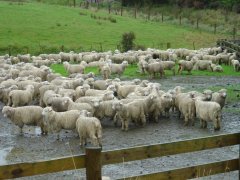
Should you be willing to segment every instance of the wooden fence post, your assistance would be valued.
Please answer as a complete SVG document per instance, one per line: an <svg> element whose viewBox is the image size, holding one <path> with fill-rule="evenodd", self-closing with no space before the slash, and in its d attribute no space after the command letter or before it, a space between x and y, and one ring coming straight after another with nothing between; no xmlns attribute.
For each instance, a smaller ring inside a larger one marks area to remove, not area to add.
<svg viewBox="0 0 240 180"><path fill-rule="evenodd" d="M99 147L87 147L86 150L86 179L89 180L102 180L101 168L102 168L101 150L101 148Z"/></svg>

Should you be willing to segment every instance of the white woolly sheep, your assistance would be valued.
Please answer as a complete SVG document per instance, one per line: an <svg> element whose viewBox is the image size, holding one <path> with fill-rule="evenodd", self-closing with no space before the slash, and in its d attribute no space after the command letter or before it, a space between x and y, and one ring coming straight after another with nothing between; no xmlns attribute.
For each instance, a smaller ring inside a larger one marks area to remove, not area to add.
<svg viewBox="0 0 240 180"><path fill-rule="evenodd" d="M80 138L80 146L86 145L87 143L87 138L89 138L91 139L91 143L95 146L102 146L102 129L100 121L95 117L87 117L89 116L87 111L81 111L79 116L76 122L76 128Z"/></svg>
<svg viewBox="0 0 240 180"><path fill-rule="evenodd" d="M78 73L84 74L84 72L85 66L81 64L70 64L67 62L65 62L63 63L64 67L69 74Z"/></svg>
<svg viewBox="0 0 240 180"><path fill-rule="evenodd" d="M41 129L41 133L44 134L44 133L47 134L47 129L44 124L43 122L42 115L43 108L42 108L39 106L28 106L18 107L14 108L9 106L4 106L2 112L3 113L5 117L9 118L12 122L20 128L21 128L21 132L22 134L22 129L24 125L36 125L40 127Z"/></svg>
<svg viewBox="0 0 240 180"><path fill-rule="evenodd" d="M203 101L202 102L201 98L196 98L194 99L196 108L196 113L200 120L200 123L202 128L206 128L207 127L207 123L208 121L212 121L214 126L214 130L219 130L220 128L221 112L221 108L219 104L215 102Z"/></svg>
<svg viewBox="0 0 240 180"><path fill-rule="evenodd" d="M8 106L11 106L12 104L12 107L22 106L30 104L32 102L34 94L34 86L30 85L28 85L25 90L12 90L9 94L8 102Z"/></svg>
<svg viewBox="0 0 240 180"><path fill-rule="evenodd" d="M76 110L72 110L64 112L55 112L51 107L47 107L43 109L42 113L44 125L48 127L49 132L59 132L62 130L60 129L72 130L76 129L76 121L80 114L80 111ZM59 133L58 135L58 140L59 138Z"/></svg>
<svg viewBox="0 0 240 180"><path fill-rule="evenodd" d="M224 107L226 98L227 96L227 90L226 89L222 89L217 92L214 92L212 95L212 97L211 101L217 102L219 105L220 103L221 109Z"/></svg>

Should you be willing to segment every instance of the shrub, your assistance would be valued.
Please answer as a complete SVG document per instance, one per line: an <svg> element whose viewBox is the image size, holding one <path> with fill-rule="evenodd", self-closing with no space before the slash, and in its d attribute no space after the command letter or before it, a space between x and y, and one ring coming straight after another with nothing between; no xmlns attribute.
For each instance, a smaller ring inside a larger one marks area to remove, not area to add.
<svg viewBox="0 0 240 180"><path fill-rule="evenodd" d="M135 36L134 32L125 32L122 36L121 44L122 46L122 50L125 52L134 48L134 43L133 41L135 40Z"/></svg>

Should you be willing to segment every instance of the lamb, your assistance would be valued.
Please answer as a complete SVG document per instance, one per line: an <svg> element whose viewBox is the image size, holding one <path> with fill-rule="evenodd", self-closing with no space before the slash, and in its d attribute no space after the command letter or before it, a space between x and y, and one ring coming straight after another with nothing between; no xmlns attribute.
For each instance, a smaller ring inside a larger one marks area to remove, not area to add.
<svg viewBox="0 0 240 180"><path fill-rule="evenodd" d="M101 66L101 71L100 69L103 78L104 80L109 79L109 78L111 74L111 67L107 64L105 64L102 68Z"/></svg>
<svg viewBox="0 0 240 180"><path fill-rule="evenodd" d="M200 123L202 128L206 128L207 127L207 123L208 121L212 121L214 125L214 130L220 130L221 111L221 106L217 103L216 102L202 101L201 98L196 98L194 99L196 108L196 113L200 120Z"/></svg>
<svg viewBox="0 0 240 180"><path fill-rule="evenodd" d="M82 64L70 64L67 62L65 62L63 63L64 67L68 73L68 74L79 73L84 74L84 72L85 66Z"/></svg>
<svg viewBox="0 0 240 180"><path fill-rule="evenodd" d="M110 64L111 73L114 74L118 74L119 77L122 75L125 69L128 65L128 62L126 61L124 61L120 64Z"/></svg>
<svg viewBox="0 0 240 180"><path fill-rule="evenodd" d="M217 92L215 92L212 94L212 98L211 101L218 102L216 103L220 104L221 109L224 107L226 98L227 96L227 90L226 89L222 89Z"/></svg>
<svg viewBox="0 0 240 180"><path fill-rule="evenodd" d="M58 87L54 85L50 84L44 84L46 85L42 85L39 89L40 98L39 103L41 107L44 103L43 101L43 97L46 91L48 90L52 90L53 92L57 92L58 91Z"/></svg>
<svg viewBox="0 0 240 180"><path fill-rule="evenodd" d="M188 75L189 73L190 75L193 68L194 63L191 61L179 60L178 64L179 66L178 70L178 74L179 74L183 73L181 72L185 70L188 71Z"/></svg>
<svg viewBox="0 0 240 180"><path fill-rule="evenodd" d="M128 128L130 120L134 122L136 123L134 124L139 124L143 126L146 124L146 118L144 112L144 107L139 103L135 101L127 104L120 103L118 104L114 104L114 106L112 106L113 109L117 111L114 122L116 122L116 118L118 118L121 120L122 126L122 130L128 131Z"/></svg>
<svg viewBox="0 0 240 180"><path fill-rule="evenodd" d="M9 94L8 102L8 106L11 106L12 104L12 107L22 106L30 104L33 99L34 91L34 86L30 85L28 85L25 90L12 90Z"/></svg>
<svg viewBox="0 0 240 180"><path fill-rule="evenodd" d="M41 133L43 134L47 134L47 129L43 122L42 114L43 108L42 108L38 106L28 106L18 107L14 108L9 106L4 106L2 110L2 112L4 115L4 116L8 118L16 125L21 129L21 133L22 133L22 129L24 125L36 125L40 127L41 129Z"/></svg>
<svg viewBox="0 0 240 180"><path fill-rule="evenodd" d="M213 71L214 72L223 72L223 69L221 65L211 64L211 68Z"/></svg>
<svg viewBox="0 0 240 180"><path fill-rule="evenodd" d="M239 70L240 72L240 62L237 60L232 60L231 62L234 69L234 71L238 72Z"/></svg>
<svg viewBox="0 0 240 180"><path fill-rule="evenodd" d="M155 74L158 73L159 73L161 78L163 77L165 73L164 74L164 69L162 64L158 62L154 62L156 63L146 64L145 63L144 69L149 73L150 79L155 78Z"/></svg>
<svg viewBox="0 0 240 180"><path fill-rule="evenodd" d="M44 125L48 127L50 133L51 132L59 132L62 130L60 129L72 130L76 129L76 121L78 118L80 114L80 111L76 110L72 110L64 112L56 112L50 107L45 107L42 112L43 119ZM59 135L58 133L58 138L56 139L59 139Z"/></svg>
<svg viewBox="0 0 240 180"><path fill-rule="evenodd" d="M102 129L100 121L95 117L88 117L88 112L83 110L83 111L80 112L80 115L76 121L76 128L80 138L80 146L86 145L87 143L87 138L89 138L91 139L91 143L95 146L101 146L102 148Z"/></svg>

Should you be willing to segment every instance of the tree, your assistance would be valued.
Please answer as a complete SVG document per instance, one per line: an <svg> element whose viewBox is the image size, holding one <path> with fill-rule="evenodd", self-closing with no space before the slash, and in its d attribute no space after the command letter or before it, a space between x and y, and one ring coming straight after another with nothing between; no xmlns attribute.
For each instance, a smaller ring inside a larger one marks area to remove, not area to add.
<svg viewBox="0 0 240 180"><path fill-rule="evenodd" d="M122 50L125 52L134 48L134 44L135 36L134 32L127 32L123 34L122 37L121 43L122 47Z"/></svg>

